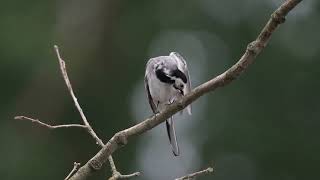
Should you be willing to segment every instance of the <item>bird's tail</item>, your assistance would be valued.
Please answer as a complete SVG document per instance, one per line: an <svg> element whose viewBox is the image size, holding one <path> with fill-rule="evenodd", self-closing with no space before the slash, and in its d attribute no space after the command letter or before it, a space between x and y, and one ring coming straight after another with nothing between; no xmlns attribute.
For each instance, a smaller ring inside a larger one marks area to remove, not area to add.
<svg viewBox="0 0 320 180"><path fill-rule="evenodd" d="M179 153L179 148L176 135L174 127L174 122L172 117L171 117L167 120L166 121L166 127L170 143L172 147L173 154L176 156L179 156L180 152Z"/></svg>

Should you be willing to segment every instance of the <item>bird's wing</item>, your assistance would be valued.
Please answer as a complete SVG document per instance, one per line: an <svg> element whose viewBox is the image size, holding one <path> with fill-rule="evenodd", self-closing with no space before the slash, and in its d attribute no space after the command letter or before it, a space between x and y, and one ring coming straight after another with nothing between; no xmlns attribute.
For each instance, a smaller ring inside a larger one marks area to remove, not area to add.
<svg viewBox="0 0 320 180"><path fill-rule="evenodd" d="M145 85L145 89L146 91L149 104L153 112L154 113L156 113L157 112L156 107L153 101L152 97L150 93L148 82L148 80L146 76L144 81Z"/></svg>
<svg viewBox="0 0 320 180"><path fill-rule="evenodd" d="M144 81L145 90L146 92L149 104L154 114L155 113L157 112L157 109L154 103L150 92L149 86L148 82L149 84L148 76L150 72L151 68L152 64L153 66L152 59L150 59L147 64L146 67L146 71Z"/></svg>
<svg viewBox="0 0 320 180"><path fill-rule="evenodd" d="M171 52L170 55L170 57L174 58L176 61L179 69L186 75L187 79L187 85L184 90L185 90L184 94L188 94L191 90L191 81L190 77L189 72L186 61L185 60L179 53L175 52ZM190 104L187 108L188 114L191 115L191 106Z"/></svg>

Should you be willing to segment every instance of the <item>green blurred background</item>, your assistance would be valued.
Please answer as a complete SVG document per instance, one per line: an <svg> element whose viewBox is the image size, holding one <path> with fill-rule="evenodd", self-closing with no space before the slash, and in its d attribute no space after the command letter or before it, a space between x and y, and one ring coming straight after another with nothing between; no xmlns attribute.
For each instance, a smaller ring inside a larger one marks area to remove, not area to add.
<svg viewBox="0 0 320 180"><path fill-rule="evenodd" d="M221 73L237 61L244 51L247 44L256 37L272 13L282 1L276 0L259 1L253 0L232 1L202 0L191 1L153 0L130 1L82 0L51 1L31 0L27 1L3 0L0 7L0 144L0 176L2 180L35 179L63 179L69 172L75 161L83 164L95 154L99 149L90 136L81 129L48 130L28 122L13 120L15 115L24 115L39 119L50 124L79 123L81 119L73 104L60 73L56 56L53 50L53 44L59 45L62 55L66 61L70 78L79 101L93 127L101 138L106 141L115 133L136 123L151 115L144 93L143 81L145 64L150 57L166 55L173 51L181 53L189 63L193 87ZM150 180L172 179L211 165L215 167L214 176L208 176L198 179L233 180L274 180L317 179L320 159L320 118L319 78L320 36L320 3L314 0L303 2L287 16L287 21L274 34L268 46L258 57L256 62L238 79L229 85L201 98L193 104L194 115L177 117L177 131L182 153L181 157L173 157L165 132L164 124L138 138L133 139L128 145L115 153L114 158L118 169L123 173L141 171L144 175L135 179ZM110 175L110 169L108 165L96 174L91 179L107 179Z"/></svg>

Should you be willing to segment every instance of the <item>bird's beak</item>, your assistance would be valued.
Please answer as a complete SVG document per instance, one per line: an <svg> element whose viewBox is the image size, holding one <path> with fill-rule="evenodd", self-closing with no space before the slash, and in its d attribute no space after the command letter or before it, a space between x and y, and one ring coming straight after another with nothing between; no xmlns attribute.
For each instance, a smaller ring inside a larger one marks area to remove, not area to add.
<svg viewBox="0 0 320 180"><path fill-rule="evenodd" d="M183 90L179 89L180 92L183 96L184 94Z"/></svg>
<svg viewBox="0 0 320 180"><path fill-rule="evenodd" d="M173 85L174 88L179 91L181 95L184 95L184 93L183 89L178 88L177 86Z"/></svg>

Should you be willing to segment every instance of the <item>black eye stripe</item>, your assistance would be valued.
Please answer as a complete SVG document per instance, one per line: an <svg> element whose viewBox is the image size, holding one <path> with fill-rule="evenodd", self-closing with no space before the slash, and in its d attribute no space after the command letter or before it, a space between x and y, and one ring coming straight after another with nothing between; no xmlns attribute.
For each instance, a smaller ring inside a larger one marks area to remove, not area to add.
<svg viewBox="0 0 320 180"><path fill-rule="evenodd" d="M187 83L187 79L185 74L181 71L178 69L175 70L171 72L173 73L171 75L175 77L179 78L185 83Z"/></svg>
<svg viewBox="0 0 320 180"><path fill-rule="evenodd" d="M175 81L173 80L169 77L163 72L163 69L157 69L155 72L158 79L162 82L170 84L174 84Z"/></svg>

